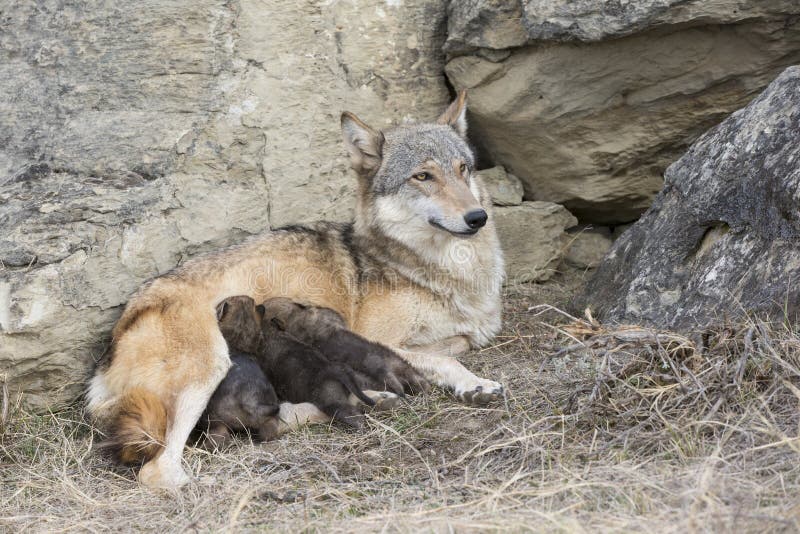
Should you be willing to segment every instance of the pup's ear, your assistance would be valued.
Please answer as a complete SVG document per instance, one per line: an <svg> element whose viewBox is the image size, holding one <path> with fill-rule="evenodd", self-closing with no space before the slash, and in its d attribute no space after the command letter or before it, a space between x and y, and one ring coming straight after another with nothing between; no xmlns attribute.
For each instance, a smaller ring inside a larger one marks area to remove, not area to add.
<svg viewBox="0 0 800 534"><path fill-rule="evenodd" d="M458 93L457 97L437 120L438 124L448 125L455 129L459 136L466 139L467 131L467 125L466 114L467 108L466 101L467 93L465 89Z"/></svg>
<svg viewBox="0 0 800 534"><path fill-rule="evenodd" d="M227 311L228 305L228 301L224 301L219 304L218 305L216 309L216 317L218 322L222 320L222 319L225 315Z"/></svg>
<svg viewBox="0 0 800 534"><path fill-rule="evenodd" d="M379 168L382 158L382 152L384 141L384 137L382 133L371 128L351 112L343 112L341 118L341 126L344 143L350 155L352 169L361 175L368 175L375 172Z"/></svg>
<svg viewBox="0 0 800 534"><path fill-rule="evenodd" d="M260 319L263 320L264 316L265 316L266 310L265 306L262 304L260 304L256 306L256 311Z"/></svg>

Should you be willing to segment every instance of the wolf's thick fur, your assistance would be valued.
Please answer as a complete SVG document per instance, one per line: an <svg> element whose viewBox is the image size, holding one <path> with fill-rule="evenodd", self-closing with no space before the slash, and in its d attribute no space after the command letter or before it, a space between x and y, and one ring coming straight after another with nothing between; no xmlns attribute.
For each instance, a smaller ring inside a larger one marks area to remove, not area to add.
<svg viewBox="0 0 800 534"><path fill-rule="evenodd" d="M115 431L109 440L100 443L100 448L121 464L132 464L144 458L154 457L161 449L164 443L167 420L167 414L163 403L158 397L143 388L133 388L120 401L117 408Z"/></svg>
<svg viewBox="0 0 800 534"><path fill-rule="evenodd" d="M216 322L215 306L232 295L247 295L259 302L281 296L337 310L353 331L390 347L433 382L472 402L485 402L503 394L501 384L476 377L451 357L472 347L486 344L500 328L500 292L503 275L502 257L492 220L489 199L474 173L474 157L465 140L465 98L462 93L435 124L404 125L379 133L348 112L342 115L343 137L359 182L354 224L320 223L306 227L276 230L252 238L239 245L188 261L169 273L147 283L132 296L113 332L113 347L107 360L100 364L88 390L88 409L119 443L122 407L131 405L135 391L144 391L161 402L168 421L140 421L141 428L164 428L164 448L147 449L139 479L148 486L176 486L189 481L181 466L182 447L230 363L227 348ZM298 422L318 417L305 406L298 407ZM292 417L292 407L281 406L281 418Z"/></svg>

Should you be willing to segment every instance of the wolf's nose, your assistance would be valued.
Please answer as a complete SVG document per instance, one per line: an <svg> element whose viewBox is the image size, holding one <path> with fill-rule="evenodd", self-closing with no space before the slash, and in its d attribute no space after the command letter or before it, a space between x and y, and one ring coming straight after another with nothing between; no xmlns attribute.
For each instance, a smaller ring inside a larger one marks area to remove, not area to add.
<svg viewBox="0 0 800 534"><path fill-rule="evenodd" d="M485 210L481 209L471 211L464 215L464 219L467 225L472 229L477 229L483 227L486 223L488 219L488 216Z"/></svg>

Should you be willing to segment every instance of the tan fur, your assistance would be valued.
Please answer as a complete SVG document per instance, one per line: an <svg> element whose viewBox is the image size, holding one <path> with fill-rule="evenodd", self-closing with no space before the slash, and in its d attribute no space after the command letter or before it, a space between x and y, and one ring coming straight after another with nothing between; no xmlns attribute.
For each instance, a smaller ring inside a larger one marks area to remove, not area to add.
<svg viewBox="0 0 800 534"><path fill-rule="evenodd" d="M99 367L90 385L88 409L101 425L112 426L136 392L146 390L159 404L134 403L142 413L160 405L168 416L164 424L158 415L141 424L166 444L140 471L140 482L149 486L177 486L189 481L181 466L182 449L191 430L230 365L227 348L216 322L215 307L225 298L243 294L259 302L278 296L337 310L355 332L393 348L434 383L450 389L462 399L483 402L503 393L501 384L476 377L452 357L469 346L485 345L500 328L500 288L503 276L503 264L488 197L478 178L460 175L460 161L439 162L436 170L451 177L438 185L438 206L457 214L475 203L489 212L489 223L476 234L461 239L408 216L390 197L373 197L365 186L380 160L384 136L352 116L343 118L345 142L359 176L359 197L353 229L322 223L310 228L272 231L220 252L192 259L175 270L142 286L131 298L113 332L113 350L107 363ZM318 410L286 410L283 431L305 421L323 420ZM464 100L461 96L441 119L454 128L466 127Z"/></svg>
<svg viewBox="0 0 800 534"><path fill-rule="evenodd" d="M135 388L130 391L120 400L117 414L112 429L113 441L104 442L102 446L108 448L112 454L120 463L129 464L150 460L156 456L163 447L167 420L167 412L159 398L143 388Z"/></svg>

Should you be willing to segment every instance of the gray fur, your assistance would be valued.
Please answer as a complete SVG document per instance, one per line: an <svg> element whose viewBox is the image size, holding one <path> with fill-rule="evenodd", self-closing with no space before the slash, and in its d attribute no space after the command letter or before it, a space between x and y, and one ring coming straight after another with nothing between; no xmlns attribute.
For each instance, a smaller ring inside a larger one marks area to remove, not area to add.
<svg viewBox="0 0 800 534"><path fill-rule="evenodd" d="M424 162L430 160L436 161L446 173L451 172L451 161L458 158L463 160L472 171L475 163L474 156L468 144L451 126L436 124L411 124L396 127L384 132L384 139L381 166L372 180L371 190L374 195L386 195L398 193L416 168ZM447 175L448 179L455 177Z"/></svg>

